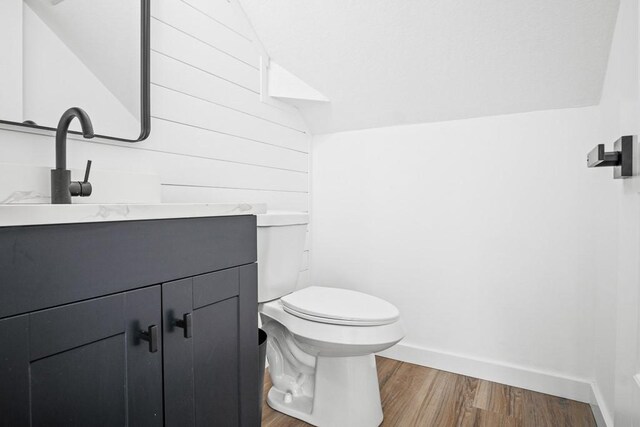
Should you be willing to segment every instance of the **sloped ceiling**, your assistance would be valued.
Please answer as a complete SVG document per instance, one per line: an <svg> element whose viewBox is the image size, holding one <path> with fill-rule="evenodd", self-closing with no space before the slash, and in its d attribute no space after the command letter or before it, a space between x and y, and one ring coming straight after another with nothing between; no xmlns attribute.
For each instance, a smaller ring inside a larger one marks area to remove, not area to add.
<svg viewBox="0 0 640 427"><path fill-rule="evenodd" d="M619 0L243 0L239 0L272 59L329 98L330 104L301 104L301 109L313 133L321 133L551 109L594 105L599 102Z"/></svg>

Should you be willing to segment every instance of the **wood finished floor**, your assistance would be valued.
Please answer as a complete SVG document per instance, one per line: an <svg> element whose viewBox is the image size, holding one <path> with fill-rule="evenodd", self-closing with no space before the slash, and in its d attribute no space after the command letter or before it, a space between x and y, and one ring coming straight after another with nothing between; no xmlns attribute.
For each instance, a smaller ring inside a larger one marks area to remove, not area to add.
<svg viewBox="0 0 640 427"><path fill-rule="evenodd" d="M588 404L551 396L531 391L384 358L377 356L377 366L384 416L383 426L474 427L596 427L595 420ZM301 427L310 425L273 410L264 402L263 407L262 426L275 427ZM264 393L265 397L271 385L268 372L265 377Z"/></svg>

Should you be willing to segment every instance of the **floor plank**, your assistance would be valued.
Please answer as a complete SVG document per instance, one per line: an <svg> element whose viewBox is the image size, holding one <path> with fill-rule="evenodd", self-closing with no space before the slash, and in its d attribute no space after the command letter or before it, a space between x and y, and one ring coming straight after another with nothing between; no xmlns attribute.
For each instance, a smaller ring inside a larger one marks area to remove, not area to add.
<svg viewBox="0 0 640 427"><path fill-rule="evenodd" d="M465 396L470 393L464 391L465 387L470 384L463 380L464 377L448 372L434 370L436 374L433 383L422 401L420 409L416 415L416 419L415 424L399 424L403 425L436 426L452 426L457 424L461 416L463 416L464 408L469 406ZM412 365L418 369L423 367ZM471 388L475 388L474 384Z"/></svg>
<svg viewBox="0 0 640 427"><path fill-rule="evenodd" d="M474 407L469 416L464 418L458 425L461 427L519 427L522 425L520 420L506 415Z"/></svg>
<svg viewBox="0 0 640 427"><path fill-rule="evenodd" d="M480 384L476 393L473 405L476 408L520 419L522 416L522 390L517 388L484 380L480 380Z"/></svg>
<svg viewBox="0 0 640 427"><path fill-rule="evenodd" d="M474 378L463 376L458 376L458 381L462 382L462 393L461 398L463 404L459 412L457 422L456 424L460 426L465 425L465 420L476 419L479 409L472 406L476 395L480 380Z"/></svg>
<svg viewBox="0 0 640 427"><path fill-rule="evenodd" d="M540 393L389 359L377 357L377 366L384 416L382 427L412 427L416 426L437 427L597 427L589 405ZM306 427L310 425L269 408L265 401L263 406L262 425L270 427ZM272 383L267 372L265 376L264 392L265 400Z"/></svg>
<svg viewBox="0 0 640 427"><path fill-rule="evenodd" d="M402 364L402 362L395 360L381 357L376 360L376 366L378 374L379 385L382 389L390 377L392 377Z"/></svg>
<svg viewBox="0 0 640 427"><path fill-rule="evenodd" d="M592 427L597 427L597 425L592 411L590 406L586 404L579 402L569 400L569 417L568 421L569 425L576 425Z"/></svg>

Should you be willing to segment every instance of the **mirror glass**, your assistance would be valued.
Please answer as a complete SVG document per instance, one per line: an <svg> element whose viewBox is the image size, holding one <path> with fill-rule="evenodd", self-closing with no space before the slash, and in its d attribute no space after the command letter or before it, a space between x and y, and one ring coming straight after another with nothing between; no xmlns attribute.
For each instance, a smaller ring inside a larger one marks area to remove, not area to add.
<svg viewBox="0 0 640 427"><path fill-rule="evenodd" d="M96 135L110 139L136 141L144 139L149 132L148 77L148 0L0 0L0 120L5 124L52 129L56 128L61 115L70 107L81 107L91 116ZM75 120L70 129L77 131L81 128Z"/></svg>

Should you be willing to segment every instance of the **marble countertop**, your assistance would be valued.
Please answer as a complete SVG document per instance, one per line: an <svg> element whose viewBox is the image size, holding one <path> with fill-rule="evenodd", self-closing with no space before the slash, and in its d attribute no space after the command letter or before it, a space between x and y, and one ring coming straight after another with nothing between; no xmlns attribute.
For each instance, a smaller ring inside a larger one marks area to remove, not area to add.
<svg viewBox="0 0 640 427"><path fill-rule="evenodd" d="M222 216L248 215L266 212L266 204L234 203L200 203L198 204L82 204L62 205L40 204L0 204L0 227L36 225L122 221Z"/></svg>

